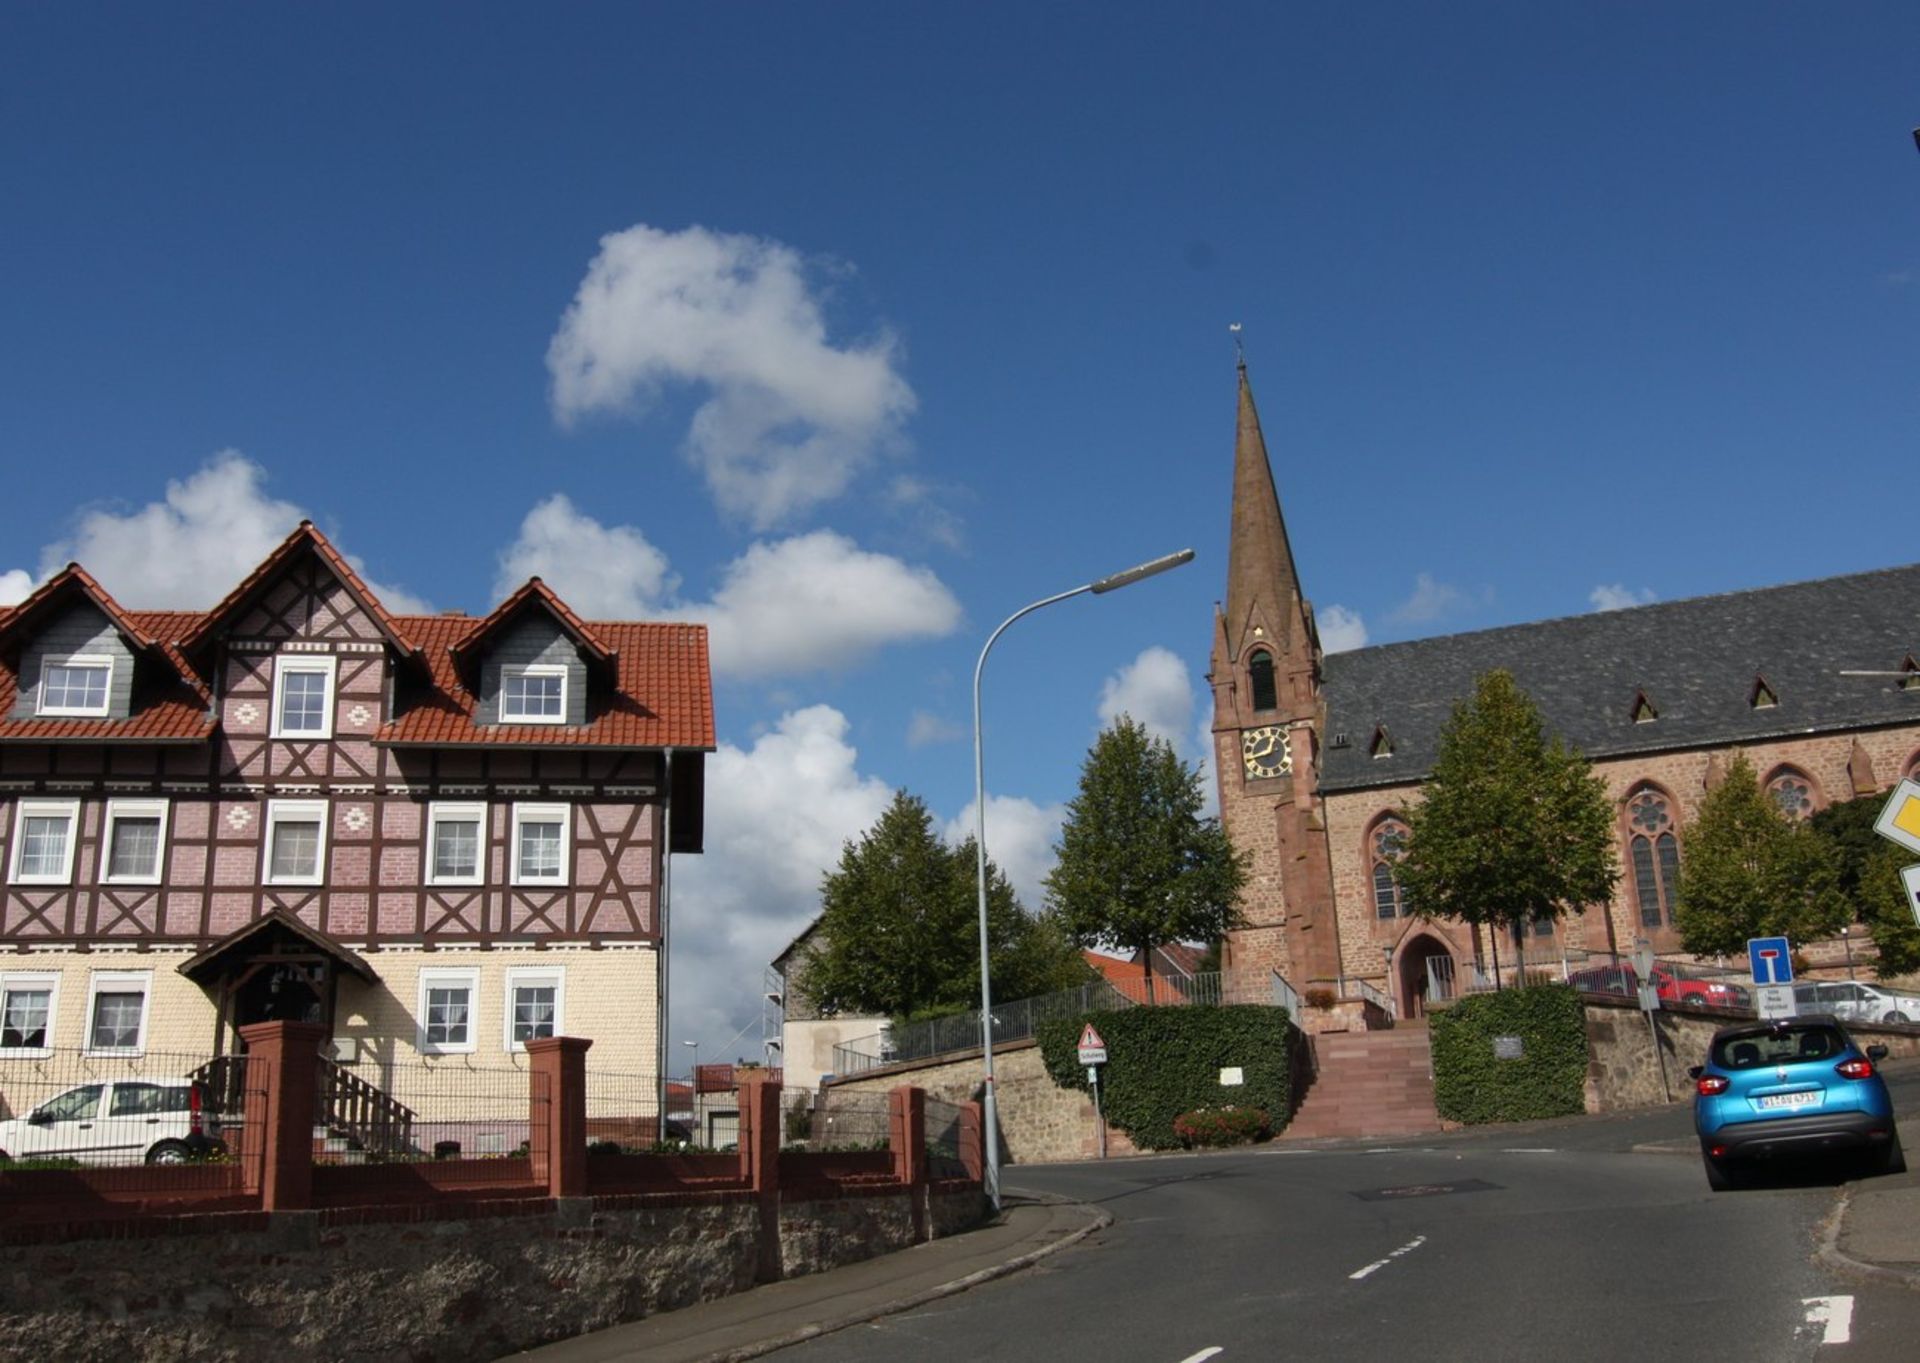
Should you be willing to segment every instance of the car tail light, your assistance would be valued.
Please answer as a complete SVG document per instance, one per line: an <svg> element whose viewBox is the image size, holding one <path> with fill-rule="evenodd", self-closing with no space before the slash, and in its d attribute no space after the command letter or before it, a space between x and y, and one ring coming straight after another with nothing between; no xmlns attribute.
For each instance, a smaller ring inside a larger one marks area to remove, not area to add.
<svg viewBox="0 0 1920 1363"><path fill-rule="evenodd" d="M199 1086L196 1084L189 1087L189 1129L191 1134L197 1136L204 1134L202 1124L202 1094Z"/></svg>
<svg viewBox="0 0 1920 1363"><path fill-rule="evenodd" d="M1696 1087L1699 1094L1705 1096L1717 1095L1726 1091L1730 1085L1730 1080L1723 1076L1711 1074L1702 1074L1697 1081Z"/></svg>
<svg viewBox="0 0 1920 1363"><path fill-rule="evenodd" d="M1857 1080L1872 1077L1875 1072L1872 1063L1867 1059L1855 1058L1841 1062L1835 1070L1844 1077Z"/></svg>

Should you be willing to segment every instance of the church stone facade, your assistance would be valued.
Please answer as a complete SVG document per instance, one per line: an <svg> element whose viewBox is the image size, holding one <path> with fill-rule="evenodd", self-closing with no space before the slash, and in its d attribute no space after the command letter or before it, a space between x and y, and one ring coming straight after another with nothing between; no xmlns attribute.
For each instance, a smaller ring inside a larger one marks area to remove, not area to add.
<svg viewBox="0 0 1920 1363"><path fill-rule="evenodd" d="M1663 954L1680 951L1672 903L1690 823L1736 753L1743 751L1782 808L1801 818L1831 803L1883 792L1920 769L1920 565L1326 654L1292 554L1252 391L1240 368L1227 599L1215 616L1209 679L1214 699L1213 743L1223 825L1252 870L1241 904L1248 925L1230 935L1225 958L1235 968L1276 968L1298 988L1353 999L1371 986L1409 1017L1491 958L1491 943L1464 925L1410 917L1394 874L1407 810L1433 766L1441 727L1484 672L1504 667L1538 703L1548 726L1591 759L1616 805L1620 878L1613 899L1499 948L1504 963L1523 945L1530 959L1631 951L1641 938Z"/></svg>

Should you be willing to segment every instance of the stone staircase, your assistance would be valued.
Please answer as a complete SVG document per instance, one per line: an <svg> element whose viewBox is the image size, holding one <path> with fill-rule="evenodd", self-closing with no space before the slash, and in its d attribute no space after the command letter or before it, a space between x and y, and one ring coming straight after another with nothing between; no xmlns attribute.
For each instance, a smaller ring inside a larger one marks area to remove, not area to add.
<svg viewBox="0 0 1920 1363"><path fill-rule="evenodd" d="M1434 1104L1429 1036L1424 1024L1403 1022L1390 1030L1320 1034L1312 1038L1318 1069L1317 1076L1281 1139L1307 1139L1327 1137L1393 1137L1439 1131L1442 1126Z"/></svg>

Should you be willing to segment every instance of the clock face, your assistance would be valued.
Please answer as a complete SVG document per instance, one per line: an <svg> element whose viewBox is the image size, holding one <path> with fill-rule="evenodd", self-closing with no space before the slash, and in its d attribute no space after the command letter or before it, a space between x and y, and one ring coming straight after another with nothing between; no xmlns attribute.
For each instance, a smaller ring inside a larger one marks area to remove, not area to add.
<svg viewBox="0 0 1920 1363"><path fill-rule="evenodd" d="M1243 761L1248 777L1263 778L1284 775L1291 771L1289 736L1281 726L1264 726L1244 731L1242 735Z"/></svg>

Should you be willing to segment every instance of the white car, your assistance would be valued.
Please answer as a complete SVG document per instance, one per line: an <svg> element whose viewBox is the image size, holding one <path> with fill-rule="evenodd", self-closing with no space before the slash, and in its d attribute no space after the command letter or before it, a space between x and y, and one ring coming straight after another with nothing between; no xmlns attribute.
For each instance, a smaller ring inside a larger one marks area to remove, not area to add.
<svg viewBox="0 0 1920 1363"><path fill-rule="evenodd" d="M203 1090L191 1080L178 1078L107 1080L78 1086L46 1100L23 1116L0 1122L0 1159L69 1158L88 1165L170 1164L187 1162L219 1147L203 1130Z"/></svg>
<svg viewBox="0 0 1920 1363"><path fill-rule="evenodd" d="M1920 997L1895 992L1879 985L1850 981L1820 981L1794 985L1797 1010L1803 1013L1828 1013L1841 1020L1869 1023L1889 1022L1894 1023L1920 1022Z"/></svg>

